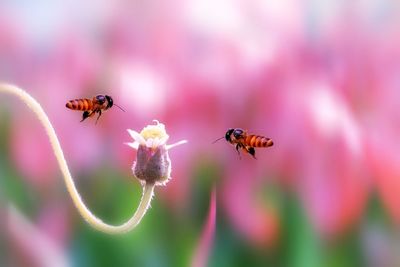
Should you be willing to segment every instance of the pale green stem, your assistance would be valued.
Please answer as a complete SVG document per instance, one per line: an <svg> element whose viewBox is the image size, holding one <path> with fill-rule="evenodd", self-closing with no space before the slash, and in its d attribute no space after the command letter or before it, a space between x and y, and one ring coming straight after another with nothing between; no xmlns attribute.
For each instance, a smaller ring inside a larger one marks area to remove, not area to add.
<svg viewBox="0 0 400 267"><path fill-rule="evenodd" d="M136 211L132 217L127 222L117 226L107 224L95 216L86 206L82 200L77 190L70 172L58 139L54 129L48 117L40 105L36 100L23 90L15 86L7 84L0 84L0 92L14 95L19 97L36 115L44 127L48 136L55 155L64 178L65 183L69 193L78 211L91 226L100 231L107 233L122 233L127 232L134 228L142 219L150 205L154 190L155 184L145 184L143 187L143 193L142 198Z"/></svg>

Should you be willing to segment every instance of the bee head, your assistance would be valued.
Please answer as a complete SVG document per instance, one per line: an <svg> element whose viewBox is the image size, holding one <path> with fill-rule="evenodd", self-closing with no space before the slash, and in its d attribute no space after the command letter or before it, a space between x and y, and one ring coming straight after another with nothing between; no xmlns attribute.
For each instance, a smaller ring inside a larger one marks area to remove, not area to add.
<svg viewBox="0 0 400 267"><path fill-rule="evenodd" d="M113 105L113 100L110 96L106 95L105 96L105 97L107 101L107 106L106 107L107 109L112 107Z"/></svg>
<svg viewBox="0 0 400 267"><path fill-rule="evenodd" d="M225 137L226 141L230 142L232 141L231 136L231 134L235 131L233 130L235 129L232 128L228 129L225 135Z"/></svg>

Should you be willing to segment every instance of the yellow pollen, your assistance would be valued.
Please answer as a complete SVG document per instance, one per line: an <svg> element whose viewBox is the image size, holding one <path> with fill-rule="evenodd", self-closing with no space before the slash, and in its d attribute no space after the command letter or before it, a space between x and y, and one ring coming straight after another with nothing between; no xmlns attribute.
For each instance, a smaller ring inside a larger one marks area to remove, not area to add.
<svg viewBox="0 0 400 267"><path fill-rule="evenodd" d="M159 139L166 137L168 137L168 134L166 133L164 124L160 123L157 121L156 120L157 125L149 125L144 128L143 129L140 133L141 136L146 140L150 139L150 138L154 139L158 138Z"/></svg>

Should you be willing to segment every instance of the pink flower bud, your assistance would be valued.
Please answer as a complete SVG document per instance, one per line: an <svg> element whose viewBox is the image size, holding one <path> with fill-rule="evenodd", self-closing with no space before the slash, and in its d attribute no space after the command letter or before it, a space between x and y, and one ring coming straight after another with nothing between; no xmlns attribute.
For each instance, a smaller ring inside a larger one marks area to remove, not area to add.
<svg viewBox="0 0 400 267"><path fill-rule="evenodd" d="M164 124L155 121L157 125L148 125L139 133L132 130L127 130L135 141L127 144L137 150L137 158L133 165L133 175L143 183L150 183L158 185L165 185L171 177L171 162L168 153L169 149L178 145L186 143L186 139L171 145L166 144L169 138L168 134L166 133Z"/></svg>

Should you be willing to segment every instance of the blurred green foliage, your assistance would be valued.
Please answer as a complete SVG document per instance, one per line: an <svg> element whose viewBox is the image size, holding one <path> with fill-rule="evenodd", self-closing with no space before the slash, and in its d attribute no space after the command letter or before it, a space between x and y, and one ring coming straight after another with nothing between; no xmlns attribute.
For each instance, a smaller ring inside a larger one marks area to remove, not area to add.
<svg viewBox="0 0 400 267"><path fill-rule="evenodd" d="M179 267L189 266L207 215L210 192L214 183L219 184L217 177L222 177L223 169L213 162L204 159L199 161L192 167L190 196L183 211L177 212L171 209L157 194L150 209L137 229L125 235L107 235L96 231L86 224L75 210L65 189L54 189L63 194L61 198L68 202L73 216L73 224L67 252L74 266L118 266ZM327 240L320 236L312 226L297 195L277 182L272 182L258 191L261 200L272 202L280 211L281 230L278 241L275 245L262 247L253 244L235 230L218 202L217 227L214 245L208 266L223 267L260 266L289 267L349 267L366 265L360 230L364 221L373 221L382 227L391 229L390 221L383 210L378 196L374 195L371 199L366 213L359 223L336 238ZM125 221L134 211L141 196L141 188L138 182L103 162L94 174L77 173L77 185L82 196L94 213L107 222L115 224ZM10 119L8 113L0 112L0 198L2 202L14 202L29 218L34 218L42 204L37 197L37 193L25 183L10 159L9 142ZM4 260L10 249L5 242L4 233L1 234L0 255ZM59 187L64 188L60 176L53 179L60 179ZM168 187L160 187L155 191L168 190Z"/></svg>

